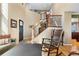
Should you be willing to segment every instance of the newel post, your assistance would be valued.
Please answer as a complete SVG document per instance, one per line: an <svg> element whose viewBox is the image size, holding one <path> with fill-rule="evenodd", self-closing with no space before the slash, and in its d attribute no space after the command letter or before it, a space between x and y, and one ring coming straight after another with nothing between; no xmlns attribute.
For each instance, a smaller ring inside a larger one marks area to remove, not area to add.
<svg viewBox="0 0 79 59"><path fill-rule="evenodd" d="M34 37L34 26L32 26L32 38L31 42L33 43Z"/></svg>
<svg viewBox="0 0 79 59"><path fill-rule="evenodd" d="M31 43L33 43L34 37L34 26L32 25L30 25L31 31Z"/></svg>

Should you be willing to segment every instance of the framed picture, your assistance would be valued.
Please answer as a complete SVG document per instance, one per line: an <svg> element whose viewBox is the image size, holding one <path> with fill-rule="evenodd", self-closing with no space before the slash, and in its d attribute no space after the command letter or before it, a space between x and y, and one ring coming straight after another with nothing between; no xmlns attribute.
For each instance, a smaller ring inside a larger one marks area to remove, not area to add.
<svg viewBox="0 0 79 59"><path fill-rule="evenodd" d="M11 19L11 28L17 28L17 21L13 19Z"/></svg>

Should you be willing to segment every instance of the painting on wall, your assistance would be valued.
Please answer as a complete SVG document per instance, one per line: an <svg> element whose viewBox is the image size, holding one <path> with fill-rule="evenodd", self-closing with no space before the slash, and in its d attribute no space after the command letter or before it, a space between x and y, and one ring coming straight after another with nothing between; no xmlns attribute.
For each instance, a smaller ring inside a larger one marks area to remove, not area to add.
<svg viewBox="0 0 79 59"><path fill-rule="evenodd" d="M11 19L11 28L17 28L17 21L13 19Z"/></svg>

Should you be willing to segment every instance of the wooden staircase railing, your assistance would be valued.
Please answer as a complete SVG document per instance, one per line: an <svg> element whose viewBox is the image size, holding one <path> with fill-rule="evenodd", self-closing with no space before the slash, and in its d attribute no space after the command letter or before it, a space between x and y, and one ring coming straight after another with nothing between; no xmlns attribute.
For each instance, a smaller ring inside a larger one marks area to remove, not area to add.
<svg viewBox="0 0 79 59"><path fill-rule="evenodd" d="M59 28L57 27L62 28L61 23L61 15L46 15L46 17L45 21L43 20L36 25L32 27L32 40L42 32L48 27L55 27ZM60 21L60 22L59 23L59 21ZM54 24L53 25L53 23L54 23Z"/></svg>

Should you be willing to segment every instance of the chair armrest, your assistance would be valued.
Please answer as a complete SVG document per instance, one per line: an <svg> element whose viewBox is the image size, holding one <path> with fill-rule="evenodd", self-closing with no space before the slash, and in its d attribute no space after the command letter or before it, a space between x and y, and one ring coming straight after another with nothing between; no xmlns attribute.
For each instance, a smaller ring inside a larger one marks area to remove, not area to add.
<svg viewBox="0 0 79 59"><path fill-rule="evenodd" d="M43 42L45 40L52 40L48 38L43 38Z"/></svg>
<svg viewBox="0 0 79 59"><path fill-rule="evenodd" d="M51 41L57 43L57 41L53 41L53 40Z"/></svg>
<svg viewBox="0 0 79 59"><path fill-rule="evenodd" d="M43 38L42 43L46 40L50 41L52 39L47 38Z"/></svg>
<svg viewBox="0 0 79 59"><path fill-rule="evenodd" d="M60 44L60 42L56 41L52 41L52 45L55 47L58 47ZM57 44L56 45L56 43L57 43Z"/></svg>
<svg viewBox="0 0 79 59"><path fill-rule="evenodd" d="M44 39L51 40L49 38L43 38L44 41Z"/></svg>

